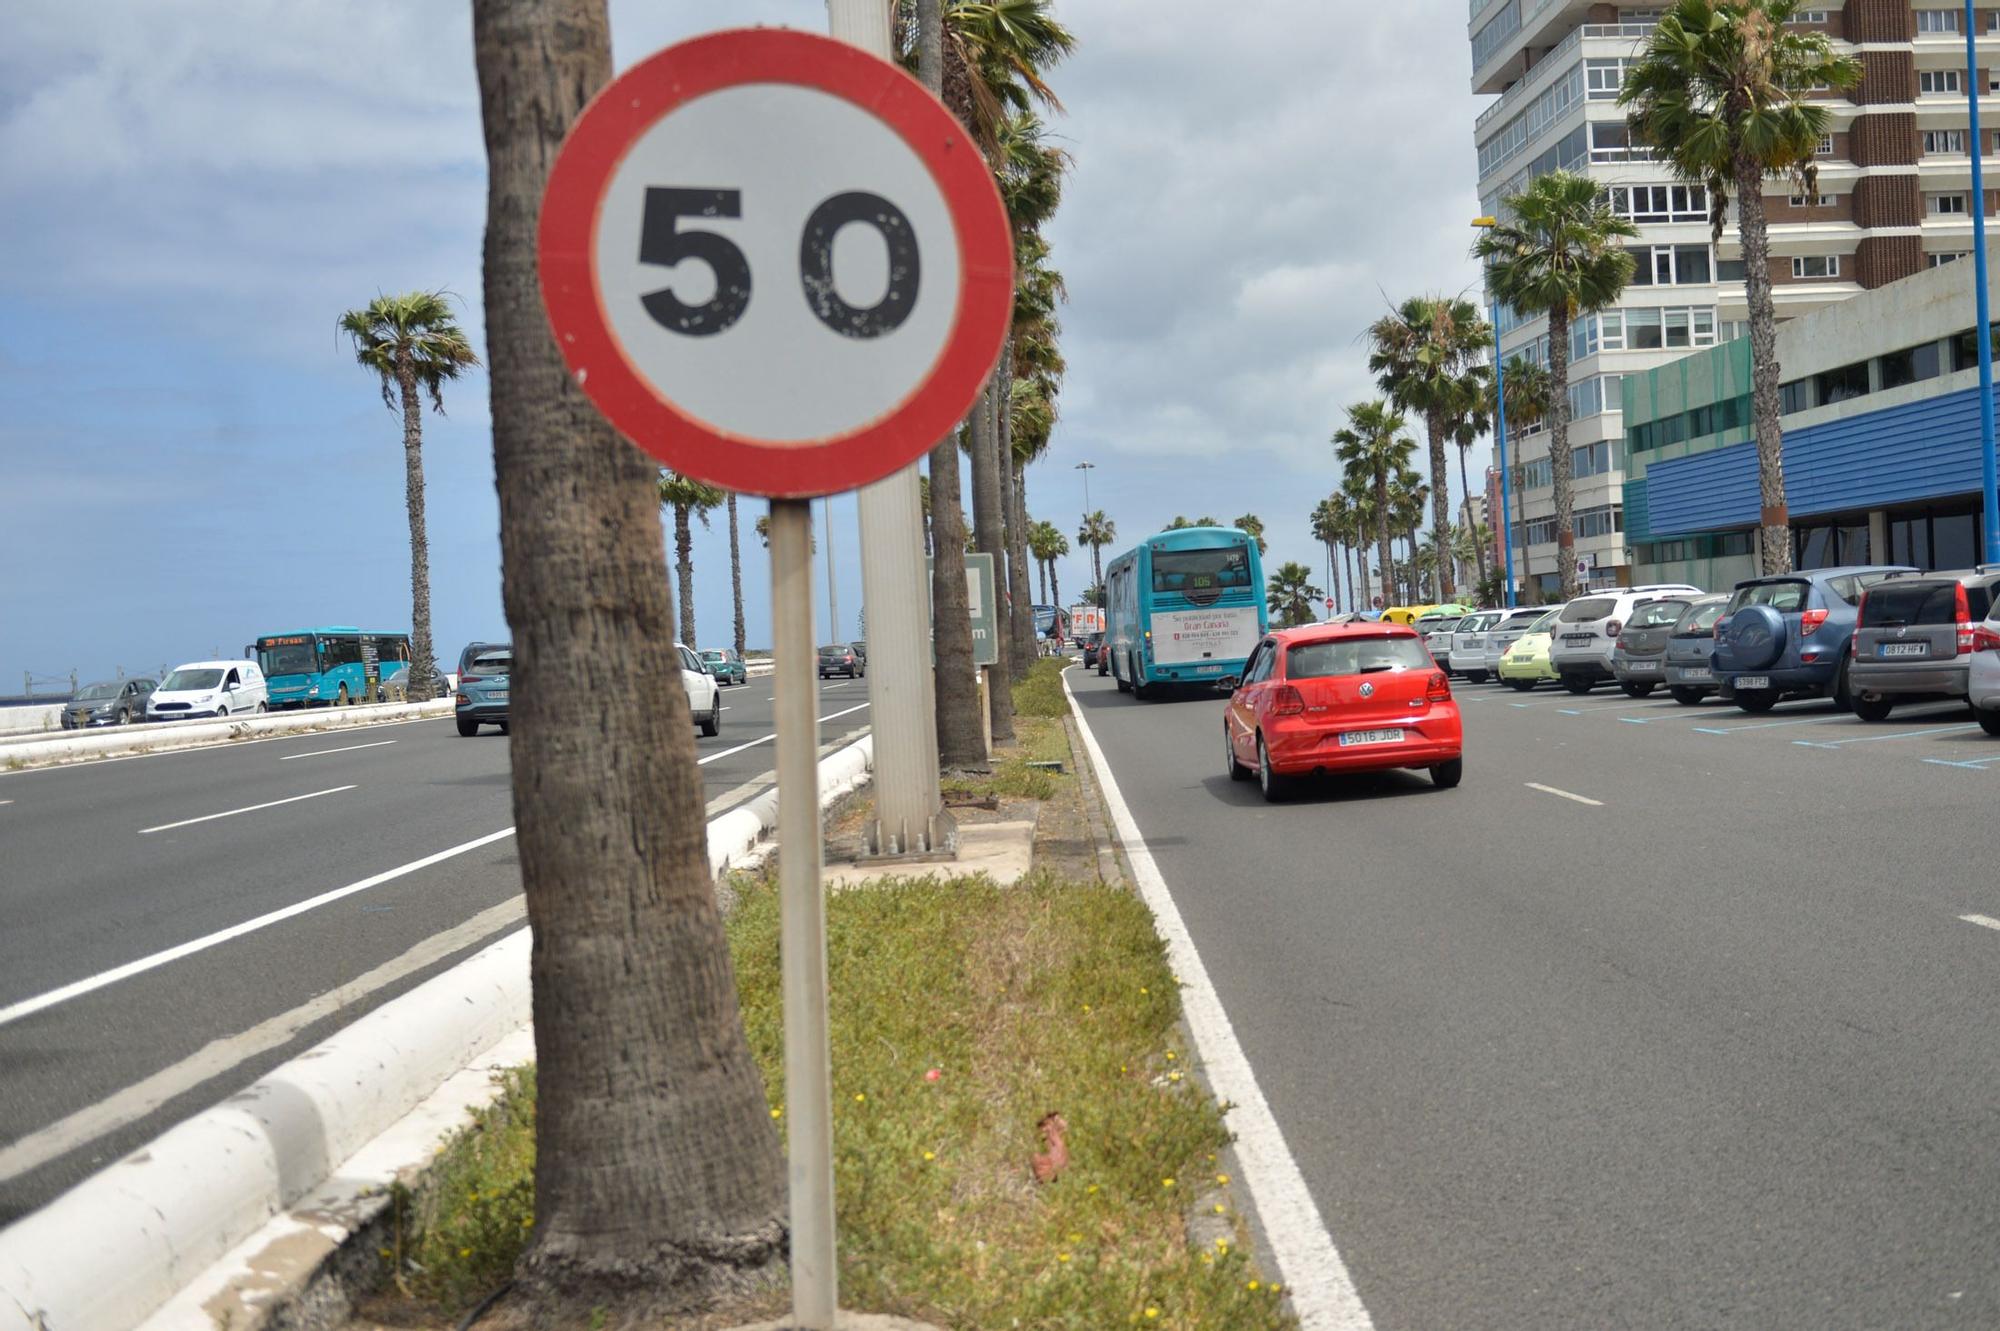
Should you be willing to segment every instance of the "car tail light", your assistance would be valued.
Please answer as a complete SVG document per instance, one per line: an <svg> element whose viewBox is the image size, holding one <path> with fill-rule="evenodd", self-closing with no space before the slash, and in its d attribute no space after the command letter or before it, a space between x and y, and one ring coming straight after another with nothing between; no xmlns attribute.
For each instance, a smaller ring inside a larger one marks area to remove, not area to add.
<svg viewBox="0 0 2000 1331"><path fill-rule="evenodd" d="M2000 651L2000 633L1982 625L1972 628L1970 650L1974 652L1981 651Z"/></svg>
<svg viewBox="0 0 2000 1331"><path fill-rule="evenodd" d="M1279 716L1289 716L1302 714L1305 709L1304 699L1296 688L1289 685L1282 685L1272 691L1270 713Z"/></svg>
<svg viewBox="0 0 2000 1331"><path fill-rule="evenodd" d="M1806 609L1802 614L1800 624L1800 631L1802 636L1809 636L1818 630L1825 622L1830 614L1829 609Z"/></svg>
<svg viewBox="0 0 2000 1331"><path fill-rule="evenodd" d="M1955 614L1957 622L1956 647L1955 654L1961 655L1976 651L1975 636L1978 625L1971 618L1965 586L1962 582L1955 585Z"/></svg>
<svg viewBox="0 0 2000 1331"><path fill-rule="evenodd" d="M1605 628L1607 637L1614 639L1618 637L1622 627L1621 622L1614 619L1607 622Z"/></svg>
<svg viewBox="0 0 2000 1331"><path fill-rule="evenodd" d="M1428 681L1427 698L1430 702L1450 701L1451 694L1448 676L1441 672L1434 672Z"/></svg>
<svg viewBox="0 0 2000 1331"><path fill-rule="evenodd" d="M455 695L455 703L458 705L470 705L471 699L465 694L461 692Z"/></svg>

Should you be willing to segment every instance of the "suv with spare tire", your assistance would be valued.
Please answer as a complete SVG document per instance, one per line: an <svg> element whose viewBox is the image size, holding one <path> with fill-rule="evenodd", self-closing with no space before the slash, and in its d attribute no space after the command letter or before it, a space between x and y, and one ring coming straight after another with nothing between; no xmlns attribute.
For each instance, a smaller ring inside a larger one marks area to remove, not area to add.
<svg viewBox="0 0 2000 1331"><path fill-rule="evenodd" d="M1715 628L1714 673L1723 693L1747 713L1767 712L1780 700L1794 698L1831 698L1843 712L1853 705L1849 650L1863 592L1886 579L1918 573L1909 566L1850 566L1764 576L1739 582Z"/></svg>

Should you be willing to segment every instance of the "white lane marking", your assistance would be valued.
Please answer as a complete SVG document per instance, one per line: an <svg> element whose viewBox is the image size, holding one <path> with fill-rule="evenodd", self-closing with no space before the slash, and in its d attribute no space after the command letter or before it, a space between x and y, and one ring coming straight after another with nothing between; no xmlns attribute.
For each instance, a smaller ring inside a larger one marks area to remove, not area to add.
<svg viewBox="0 0 2000 1331"><path fill-rule="evenodd" d="M2000 920L1980 914L1969 914L1958 917L1961 921L2000 931Z"/></svg>
<svg viewBox="0 0 2000 1331"><path fill-rule="evenodd" d="M698 759L698 765L705 765L709 763L773 741L775 737L775 732ZM823 723L869 707L868 702L820 717L818 722Z"/></svg>
<svg viewBox="0 0 2000 1331"><path fill-rule="evenodd" d="M515 830L512 826L421 858L361 880L147 956L0 1009L0 1027L120 981L170 963L415 872L513 835Z"/></svg>
<svg viewBox="0 0 2000 1331"><path fill-rule="evenodd" d="M396 744L398 740L386 740L362 744L345 746L340 748L313 751L283 756L279 760L284 761L348 752Z"/></svg>
<svg viewBox="0 0 2000 1331"><path fill-rule="evenodd" d="M283 1046L308 1027L379 990L520 920L525 915L525 898L517 896L421 942L404 953L296 1007L237 1034L212 1040L193 1054L106 1098L0 1148L0 1182L10 1181L99 1138L142 1119L172 1099L258 1055Z"/></svg>
<svg viewBox="0 0 2000 1331"><path fill-rule="evenodd" d="M10 805L14 803L15 801L11 799L0 800L0 806Z"/></svg>
<svg viewBox="0 0 2000 1331"><path fill-rule="evenodd" d="M206 822L302 801L358 788L354 783L334 788L184 820L139 830L139 834L144 835Z"/></svg>
<svg viewBox="0 0 2000 1331"><path fill-rule="evenodd" d="M1163 877L1119 789L1108 762L1074 696L1065 671L1064 686L1098 782L1141 893L1167 943L1170 962L1180 978L1183 1009L1215 1094L1230 1105L1229 1124L1236 1134L1235 1148L1303 1331L1372 1331L1372 1322L1278 1126Z"/></svg>
<svg viewBox="0 0 2000 1331"><path fill-rule="evenodd" d="M1603 807L1603 802L1554 787L1534 782L1524 782L1527 788L1553 795L1585 805L1597 807Z"/></svg>
<svg viewBox="0 0 2000 1331"><path fill-rule="evenodd" d="M277 742L324 739L330 735L328 731L293 733L248 739L220 739L207 743L150 752L98 758L87 758L71 762L21 768L17 770L0 770L0 777L23 777L34 774L98 766L103 764L209 752L219 748L246 747L252 745ZM359 730L437 722L451 719L448 715L441 715L358 723L344 729Z"/></svg>

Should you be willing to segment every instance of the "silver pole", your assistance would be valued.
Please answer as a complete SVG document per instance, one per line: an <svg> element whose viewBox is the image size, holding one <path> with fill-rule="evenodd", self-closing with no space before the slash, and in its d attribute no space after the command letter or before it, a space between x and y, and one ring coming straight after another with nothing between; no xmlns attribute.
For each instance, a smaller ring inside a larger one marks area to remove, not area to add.
<svg viewBox="0 0 2000 1331"><path fill-rule="evenodd" d="M772 500L770 514L773 615L775 761L779 793L778 825L781 904L781 951L794 1321L801 1331L834 1331L837 1297L831 1132L831 1097L822 829L817 770L817 654L812 625L810 500Z"/></svg>

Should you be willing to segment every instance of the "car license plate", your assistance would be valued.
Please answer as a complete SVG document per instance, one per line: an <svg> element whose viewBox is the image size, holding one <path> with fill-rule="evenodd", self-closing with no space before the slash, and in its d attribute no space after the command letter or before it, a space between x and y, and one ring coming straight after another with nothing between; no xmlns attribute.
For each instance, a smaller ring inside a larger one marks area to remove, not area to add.
<svg viewBox="0 0 2000 1331"><path fill-rule="evenodd" d="M1920 657L1928 654L1928 644L1921 642L1890 642L1879 644L1879 654L1884 657Z"/></svg>
<svg viewBox="0 0 2000 1331"><path fill-rule="evenodd" d="M1688 680L1694 680L1707 681L1713 678L1711 668L1703 666L1688 666L1682 668L1683 677Z"/></svg>
<svg viewBox="0 0 2000 1331"><path fill-rule="evenodd" d="M1404 742L1405 731L1400 728L1349 732L1342 733L1339 738L1340 747Z"/></svg>
<svg viewBox="0 0 2000 1331"><path fill-rule="evenodd" d="M1742 676L1735 681L1735 688L1739 691L1747 689L1752 690L1758 690L1770 688L1770 677L1758 676Z"/></svg>
<svg viewBox="0 0 2000 1331"><path fill-rule="evenodd" d="M1635 660L1628 662L1628 668L1635 673L1657 673L1660 668L1659 662L1651 660Z"/></svg>
<svg viewBox="0 0 2000 1331"><path fill-rule="evenodd" d="M492 690L487 697L492 701L506 701L508 698L508 690Z"/></svg>
<svg viewBox="0 0 2000 1331"><path fill-rule="evenodd" d="M1577 643L1588 642L1594 639L1596 635L1591 633L1567 633L1562 636L1565 643Z"/></svg>

